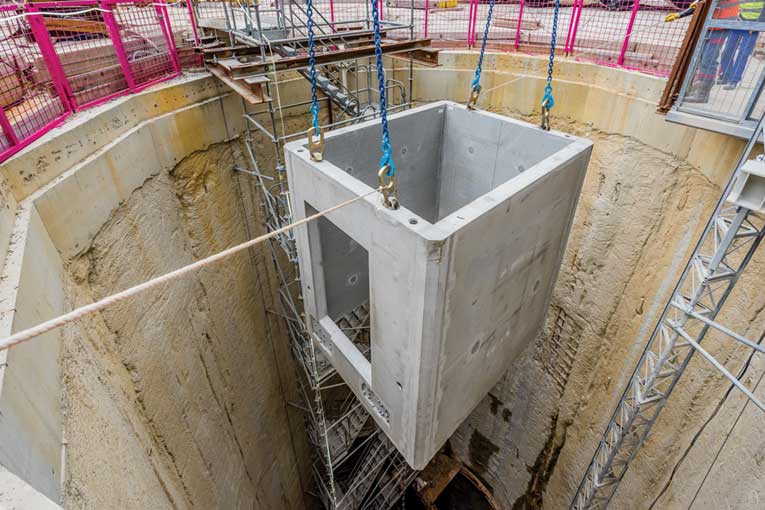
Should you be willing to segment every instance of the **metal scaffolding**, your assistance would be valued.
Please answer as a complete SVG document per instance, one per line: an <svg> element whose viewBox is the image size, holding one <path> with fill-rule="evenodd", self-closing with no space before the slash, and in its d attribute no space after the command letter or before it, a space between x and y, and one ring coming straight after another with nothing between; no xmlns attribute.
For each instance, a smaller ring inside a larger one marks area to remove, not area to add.
<svg viewBox="0 0 765 510"><path fill-rule="evenodd" d="M302 312L297 252L293 232L289 229L271 241L271 254L280 285L278 314L286 323L301 403L292 403L304 412L308 438L315 452L312 468L316 489L314 494L328 510L385 510L397 503L416 475L338 374L309 335ZM290 0L273 9L262 9L257 3L223 2L219 19L203 18L198 27L204 32L202 54L213 74L241 95L246 129L244 139L248 168L234 168L250 177L257 188L267 231L272 232L291 223L292 219L285 168L281 158L284 143L305 136L305 129L290 133L278 121L287 110L308 110L308 101L283 105L279 100L277 73L283 70L297 71L306 78L306 12L303 6ZM379 114L378 90L369 81L374 74L373 54L367 44L372 36L369 14L363 19L346 22L348 30L336 30L338 22L330 22L314 7L317 52L318 89L323 93L330 119L321 129L327 130L374 118ZM369 307L366 303L339 320L362 352L369 351ZM409 83L388 79L389 112L410 107L414 51L409 51ZM409 39L389 44L387 52L421 49L426 43L414 41L411 24L386 23L383 30L408 30ZM262 169L253 136L259 131L274 147L275 169ZM251 105L262 105L266 108L256 113L247 111ZM267 115L267 122L258 121L257 115ZM201 19L197 3L197 21ZM421 58L432 58L431 52Z"/></svg>
<svg viewBox="0 0 765 510"><path fill-rule="evenodd" d="M717 322L716 318L758 247L765 233L765 163L762 155L750 159L758 141L762 140L764 121L760 118L718 203L657 324L627 387L608 424L586 473L570 506L570 510L593 510L607 507L637 452L642 445L695 352L699 353L761 409L765 412L765 405L722 364L700 345L709 330L714 329L727 337L760 353L765 353L764 347Z"/></svg>

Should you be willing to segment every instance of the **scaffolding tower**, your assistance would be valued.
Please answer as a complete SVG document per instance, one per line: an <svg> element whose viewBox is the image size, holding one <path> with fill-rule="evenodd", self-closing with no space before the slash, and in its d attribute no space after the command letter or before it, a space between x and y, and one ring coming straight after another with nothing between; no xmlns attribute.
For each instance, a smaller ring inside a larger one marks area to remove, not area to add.
<svg viewBox="0 0 765 510"><path fill-rule="evenodd" d="M297 251L293 232L288 230L271 240L271 254L279 282L279 314L286 324L301 402L295 405L304 411L306 429L315 453L312 468L317 496L327 510L387 510L400 501L417 473L411 469L316 345L307 330L301 304ZM210 16L201 9L205 2L194 3L194 10L203 45L199 50L210 72L242 96L246 130L243 140L249 167L234 169L250 176L258 191L267 231L272 232L292 223L285 168L282 159L284 143L306 136L304 130L287 134L277 120L285 110L299 108L307 110L309 101L283 105L279 99L277 72L295 71L307 78L307 13L304 5L289 0L265 10L257 2L215 2L222 9L217 16ZM341 22L328 20L314 4L317 75L317 87L326 102L329 121L321 129L327 130L375 118L379 115L379 93L371 81L374 71L371 21L368 5L365 18ZM408 83L386 79L389 112L409 108L412 94L412 70L415 59L432 65L438 53L427 48L429 41L413 39L413 19L407 24L383 22L384 34L394 31L405 32L403 38L383 41L382 52L390 55L404 53L409 65ZM362 352L369 351L369 306L366 302L337 321ZM261 169L252 134L259 131L272 143L275 154L275 169ZM248 108L254 105L263 105L268 118L265 127Z"/></svg>
<svg viewBox="0 0 765 510"><path fill-rule="evenodd" d="M607 508L630 464L642 445L695 352L699 353L764 412L765 405L726 368L700 344L708 331L713 329L759 353L765 353L765 347L717 322L716 318L761 242L765 231L765 162L762 154L751 160L756 144L763 139L764 120L760 118L749 140L660 318L598 445L595 453L570 506L570 510L601 510Z"/></svg>

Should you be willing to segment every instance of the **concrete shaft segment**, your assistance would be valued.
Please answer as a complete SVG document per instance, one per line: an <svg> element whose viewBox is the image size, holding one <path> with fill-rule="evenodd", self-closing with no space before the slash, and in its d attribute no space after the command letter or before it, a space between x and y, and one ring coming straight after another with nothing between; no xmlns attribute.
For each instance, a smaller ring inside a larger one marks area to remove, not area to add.
<svg viewBox="0 0 765 510"><path fill-rule="evenodd" d="M561 261L592 147L589 141L481 111L470 111L452 102L438 102L390 117L401 205L397 211L385 208L375 193L296 231L307 325L315 342L413 467L421 470L498 380L510 364L535 337L542 324ZM312 162L304 140L287 145L286 156L295 220L376 188L380 133L379 120L335 131L327 136L323 162ZM335 321L368 301L370 308L371 356L367 357Z"/></svg>

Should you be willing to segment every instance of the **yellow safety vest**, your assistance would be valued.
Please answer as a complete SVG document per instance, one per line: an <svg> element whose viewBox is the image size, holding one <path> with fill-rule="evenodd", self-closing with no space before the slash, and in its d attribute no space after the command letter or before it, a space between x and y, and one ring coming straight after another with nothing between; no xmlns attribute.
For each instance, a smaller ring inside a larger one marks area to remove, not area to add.
<svg viewBox="0 0 765 510"><path fill-rule="evenodd" d="M756 21L760 19L763 9L765 6L765 2L759 1L753 2L743 2L739 4L739 13L740 17L744 20L751 21Z"/></svg>

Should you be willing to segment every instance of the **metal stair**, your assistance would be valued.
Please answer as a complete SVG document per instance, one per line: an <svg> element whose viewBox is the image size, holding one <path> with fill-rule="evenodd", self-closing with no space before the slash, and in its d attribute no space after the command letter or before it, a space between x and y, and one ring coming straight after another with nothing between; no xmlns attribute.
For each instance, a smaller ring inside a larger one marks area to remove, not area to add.
<svg viewBox="0 0 765 510"><path fill-rule="evenodd" d="M414 479L418 471L411 469L400 454L396 454L393 459L389 468L384 471L378 484L378 489L373 497L363 506L362 510L389 510L403 495L406 489Z"/></svg>
<svg viewBox="0 0 765 510"><path fill-rule="evenodd" d="M279 279L278 306L268 312L283 317L289 335L290 349L295 362L299 399L289 404L303 411L310 442L316 447L312 466L316 492L326 510L359 510L368 503L383 509L397 500L411 474L392 444L369 416L366 410L330 363L331 344L317 332L316 319L305 315L300 301L298 260L293 230L276 235L271 241L272 257ZM273 234L292 222L285 167L282 158L284 141L305 132L277 133L277 117L280 110L308 104L303 102L282 106L277 96L272 102L270 91L277 90L279 73L297 71L307 79L307 15L304 2L277 3L272 6L236 0L222 3L223 20L218 12L202 26L216 42L199 49L210 71L251 105L263 104L272 121L270 129L255 118L256 113L245 113L246 136L244 140L250 163L246 168L234 168L244 174L251 176L259 191L267 230ZM377 90L372 88L373 64L376 54L370 20L329 22L314 5L317 88L334 108L325 110L348 118L330 118L329 128L358 122L379 113L379 104L373 101ZM365 304L336 319L335 323L366 357L370 357L370 308ZM261 171L252 130L262 131L274 146L275 172ZM392 54L427 47L427 39L404 40L383 40L382 54ZM406 92L402 83L390 78L385 86L401 91L397 107L406 107ZM406 29L403 24L387 21L386 29ZM384 497L378 498L377 490L385 490ZM256 88L250 80L262 79ZM240 200L247 195L240 189ZM274 77L274 83L262 78Z"/></svg>
<svg viewBox="0 0 765 510"><path fill-rule="evenodd" d="M369 415L363 406L356 398L350 400L351 405L349 410L340 418L332 423L327 429L327 437L329 444L329 448L333 464L341 463L348 455L354 442L358 437L369 419Z"/></svg>
<svg viewBox="0 0 765 510"><path fill-rule="evenodd" d="M370 315L368 302L364 302L356 308L340 317L336 322L338 326L356 346L363 355L369 359L370 355L369 328ZM319 386L329 380L336 372L334 368L320 346L311 344L310 340L301 344L300 350L296 353L307 368L307 375L315 386Z"/></svg>
<svg viewBox="0 0 765 510"><path fill-rule="evenodd" d="M369 334L370 324L370 314L368 300L354 309L335 320L337 325L354 344L365 357L369 360L371 347Z"/></svg>
<svg viewBox="0 0 765 510"><path fill-rule="evenodd" d="M314 385L319 385L330 378L335 372L335 370L322 350L317 346L312 347L309 342L306 342L302 347L303 353L303 358L308 366L312 373L312 377ZM310 353L312 349L314 353Z"/></svg>
<svg viewBox="0 0 765 510"><path fill-rule="evenodd" d="M351 482L347 489L343 491L338 490L336 510L357 510L361 506L385 465L389 461L391 454L395 452L395 448L385 434L378 430L371 441L364 456L357 466L352 477L350 478Z"/></svg>

